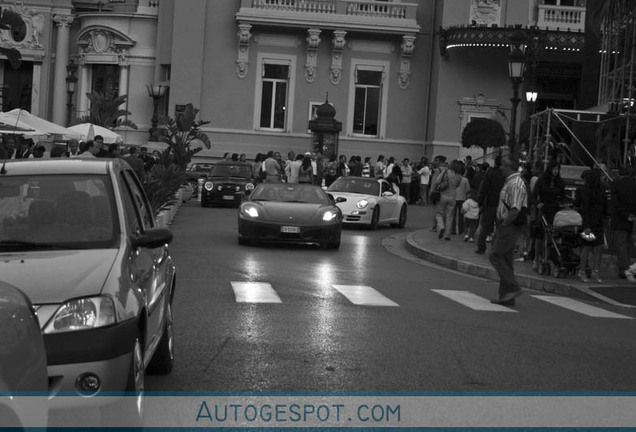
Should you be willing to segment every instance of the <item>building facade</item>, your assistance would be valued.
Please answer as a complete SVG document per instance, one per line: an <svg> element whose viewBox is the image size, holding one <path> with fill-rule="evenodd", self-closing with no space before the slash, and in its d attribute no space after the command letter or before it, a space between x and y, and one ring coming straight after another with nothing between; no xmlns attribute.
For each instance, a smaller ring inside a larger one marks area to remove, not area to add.
<svg viewBox="0 0 636 432"><path fill-rule="evenodd" d="M22 16L26 27L18 31L0 30L0 46L18 48L23 60L20 68L14 70L6 59L0 72L4 110L20 107L60 124L66 124L69 107L73 119L87 113L90 104L86 94L92 91L129 96L124 106L140 129L119 131L128 144L147 145L154 105L146 86L160 84L168 90L156 100L158 113L174 116L188 102L200 109L199 118L212 122L204 128L212 140L212 148L199 153L198 157L219 157L226 152L246 153L249 158L269 150L304 152L311 148L309 125L317 106L329 100L342 124L338 151L346 155L408 157L412 159L440 154L453 158L482 152L460 148L461 131L472 117L497 117L509 131L512 89L507 70L508 39L514 26L519 25L527 32L532 59L528 61L532 84L540 94L535 108L550 106L575 109L580 80L580 51L584 42L585 0L422 0L409 2L396 0L86 0L34 1L0 6ZM77 65L77 90L67 93L67 67L71 61ZM522 120L531 110L522 101L517 117Z"/></svg>

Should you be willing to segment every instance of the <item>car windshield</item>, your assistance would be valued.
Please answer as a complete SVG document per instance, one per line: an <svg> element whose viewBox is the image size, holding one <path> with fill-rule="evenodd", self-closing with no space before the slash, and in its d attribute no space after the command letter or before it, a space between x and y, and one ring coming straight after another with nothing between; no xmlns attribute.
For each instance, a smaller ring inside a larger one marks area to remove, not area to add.
<svg viewBox="0 0 636 432"><path fill-rule="evenodd" d="M30 250L111 248L115 246L116 238L116 216L113 191L109 177L105 175L30 175L28 176L0 176L0 252Z"/></svg>
<svg viewBox="0 0 636 432"><path fill-rule="evenodd" d="M252 176L251 166L247 165L220 164L214 166L211 172L211 176L226 177L232 177L251 178Z"/></svg>
<svg viewBox="0 0 636 432"><path fill-rule="evenodd" d="M194 172L204 172L209 170L211 166L211 164L204 164L196 163L192 165L191 165L189 169L189 171Z"/></svg>
<svg viewBox="0 0 636 432"><path fill-rule="evenodd" d="M363 178L339 177L328 189L329 192L337 192L370 195L379 196L380 186L377 180Z"/></svg>
<svg viewBox="0 0 636 432"><path fill-rule="evenodd" d="M254 201L294 202L297 203L323 204L329 204L329 198L321 188L312 185L296 184L273 184L265 183L258 186L252 193L250 199Z"/></svg>

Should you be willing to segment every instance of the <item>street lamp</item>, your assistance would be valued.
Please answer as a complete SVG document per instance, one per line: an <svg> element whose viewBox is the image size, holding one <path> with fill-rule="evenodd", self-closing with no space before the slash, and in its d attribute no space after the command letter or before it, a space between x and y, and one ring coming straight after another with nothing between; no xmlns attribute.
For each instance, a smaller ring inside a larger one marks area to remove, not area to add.
<svg viewBox="0 0 636 432"><path fill-rule="evenodd" d="M153 115L151 121L151 127L149 130L149 134L150 136L149 141L158 141L157 133L158 129L158 108L160 99L164 96L167 87L163 85L159 84L149 84L146 85L149 96L153 99Z"/></svg>
<svg viewBox="0 0 636 432"><path fill-rule="evenodd" d="M518 105L520 101L519 94L519 86L523 79L525 64L525 52L527 45L527 38L524 32L518 27L509 37L509 42L510 50L508 57L509 75L512 81L513 89L513 96L510 100L512 104L510 132L509 139L509 151L511 155L516 155L516 122Z"/></svg>
<svg viewBox="0 0 636 432"><path fill-rule="evenodd" d="M75 92L76 88L76 84L78 80L77 73L78 66L75 64L74 59L70 59L68 64L66 68L67 70L66 84L67 88L67 125L70 125L72 118L72 110L73 106L72 97Z"/></svg>

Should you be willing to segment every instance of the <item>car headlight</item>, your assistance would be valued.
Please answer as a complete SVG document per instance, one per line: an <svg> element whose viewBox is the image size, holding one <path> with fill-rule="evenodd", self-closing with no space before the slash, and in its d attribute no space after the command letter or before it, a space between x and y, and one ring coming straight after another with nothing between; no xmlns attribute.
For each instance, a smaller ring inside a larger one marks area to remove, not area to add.
<svg viewBox="0 0 636 432"><path fill-rule="evenodd" d="M364 200L361 200L356 203L356 207L360 209L366 208L368 206L369 202L367 200L363 199Z"/></svg>
<svg viewBox="0 0 636 432"><path fill-rule="evenodd" d="M250 191L254 189L254 184L252 183L247 183L245 186L246 191Z"/></svg>
<svg viewBox="0 0 636 432"><path fill-rule="evenodd" d="M253 218L257 218L259 216L258 211L255 207L247 207L244 209L244 213Z"/></svg>
<svg viewBox="0 0 636 432"><path fill-rule="evenodd" d="M323 215L322 220L325 221L331 221L337 217L338 216L337 212L333 211L326 211Z"/></svg>
<svg viewBox="0 0 636 432"><path fill-rule="evenodd" d="M214 185L213 183L208 181L209 182L205 182L204 187L207 191L211 191L213 189Z"/></svg>
<svg viewBox="0 0 636 432"><path fill-rule="evenodd" d="M111 325L116 323L115 309L114 304L112 299L104 296L99 297L83 298L69 301L60 307L46 326L44 330L45 334L84 330Z"/></svg>

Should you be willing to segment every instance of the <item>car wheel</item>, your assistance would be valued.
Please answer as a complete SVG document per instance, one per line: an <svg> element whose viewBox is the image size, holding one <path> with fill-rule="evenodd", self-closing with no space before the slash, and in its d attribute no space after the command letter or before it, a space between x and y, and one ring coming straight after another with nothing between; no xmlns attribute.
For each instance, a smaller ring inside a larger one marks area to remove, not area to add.
<svg viewBox="0 0 636 432"><path fill-rule="evenodd" d="M404 204L401 208L399 216L398 223L394 224L393 226L400 228L404 228L406 224L407 216L407 208Z"/></svg>
<svg viewBox="0 0 636 432"><path fill-rule="evenodd" d="M125 391L133 394L126 395L121 399L114 403L100 409L102 426L113 427L139 427L143 426L143 416L144 402L143 395L145 384L145 375L143 353L140 335L135 340L132 354L132 358Z"/></svg>
<svg viewBox="0 0 636 432"><path fill-rule="evenodd" d="M378 227L380 216L380 210L379 206L376 206L373 211L372 216L372 218L369 227L372 230L376 230Z"/></svg>
<svg viewBox="0 0 636 432"><path fill-rule="evenodd" d="M174 343L173 320L171 304L168 304L166 310L165 324L163 333L160 341L147 369L148 373L157 375L170 373L174 364Z"/></svg>
<svg viewBox="0 0 636 432"><path fill-rule="evenodd" d="M239 236L238 239L238 244L241 245L248 245L250 244L250 240L241 236Z"/></svg>

